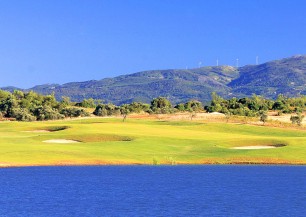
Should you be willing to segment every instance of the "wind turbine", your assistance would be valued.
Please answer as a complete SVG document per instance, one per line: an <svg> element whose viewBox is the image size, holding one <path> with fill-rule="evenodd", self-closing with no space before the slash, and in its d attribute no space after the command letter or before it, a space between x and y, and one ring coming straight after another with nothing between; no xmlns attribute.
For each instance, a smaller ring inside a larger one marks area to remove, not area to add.
<svg viewBox="0 0 306 217"><path fill-rule="evenodd" d="M219 66L219 60L217 58L216 62L216 66Z"/></svg>
<svg viewBox="0 0 306 217"><path fill-rule="evenodd" d="M256 65L260 64L259 63L259 58L260 57L256 56Z"/></svg>
<svg viewBox="0 0 306 217"><path fill-rule="evenodd" d="M239 59L237 57L236 62L236 66L238 69L239 65Z"/></svg>

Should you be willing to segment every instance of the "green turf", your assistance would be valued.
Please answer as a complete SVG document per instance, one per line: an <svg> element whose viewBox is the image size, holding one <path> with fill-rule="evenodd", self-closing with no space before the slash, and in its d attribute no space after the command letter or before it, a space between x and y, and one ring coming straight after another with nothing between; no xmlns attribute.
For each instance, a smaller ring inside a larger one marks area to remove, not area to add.
<svg viewBox="0 0 306 217"><path fill-rule="evenodd" d="M120 119L95 118L91 119L62 121L36 122L27 123L21 122L0 122L0 166L7 165L46 165L69 164L173 164L230 163L281 163L306 164L306 132L301 130L272 128L260 126L252 126L241 124L211 123L184 121L165 121L129 119L124 123ZM276 145L282 144L287 146L273 149L251 150L235 150L230 148L236 146L261 145ZM70 144L51 144L42 142L50 139L72 139L82 142ZM50 130L53 132L25 132L32 130Z"/></svg>

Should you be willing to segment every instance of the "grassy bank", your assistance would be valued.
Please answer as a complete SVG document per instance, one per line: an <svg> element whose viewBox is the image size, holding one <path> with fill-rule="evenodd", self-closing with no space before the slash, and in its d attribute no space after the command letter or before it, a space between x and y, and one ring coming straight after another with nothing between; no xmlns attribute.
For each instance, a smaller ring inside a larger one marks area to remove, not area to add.
<svg viewBox="0 0 306 217"><path fill-rule="evenodd" d="M26 123L22 122L0 122L0 166L65 165L145 164L237 164L241 163L272 164L306 164L306 132L302 130L275 128L263 126L251 126L243 124L223 123L206 123L202 121L169 121L163 120L129 119L123 123L121 119L99 118L88 119ZM286 146L270 149L247 150L231 149L238 146L257 146L255 145ZM64 139L79 141L71 144L44 143L45 140Z"/></svg>

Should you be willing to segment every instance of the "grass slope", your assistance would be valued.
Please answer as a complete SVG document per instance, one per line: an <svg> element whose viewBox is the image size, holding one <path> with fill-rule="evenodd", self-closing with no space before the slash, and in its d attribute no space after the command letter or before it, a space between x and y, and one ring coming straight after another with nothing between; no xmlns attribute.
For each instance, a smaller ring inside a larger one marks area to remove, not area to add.
<svg viewBox="0 0 306 217"><path fill-rule="evenodd" d="M18 122L0 122L0 166L54 165L73 165L106 164L196 164L219 163L225 164L234 163L273 163L306 164L306 132L301 130L283 129L235 124L192 122L182 121L178 122L170 121L165 121L129 119L126 123L118 119L93 119L63 121L41 122L24 123ZM284 143L286 147L262 150L235 150L230 148L235 146L256 145L275 145ZM51 144L42 142L51 139L70 139L81 141L81 143L65 144ZM49 129L53 132L28 132L29 130L45 130Z"/></svg>

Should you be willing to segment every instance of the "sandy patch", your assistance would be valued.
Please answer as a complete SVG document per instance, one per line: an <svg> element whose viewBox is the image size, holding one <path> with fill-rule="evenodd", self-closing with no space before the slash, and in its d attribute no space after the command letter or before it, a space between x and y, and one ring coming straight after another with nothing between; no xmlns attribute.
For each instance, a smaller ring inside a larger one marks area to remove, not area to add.
<svg viewBox="0 0 306 217"><path fill-rule="evenodd" d="M267 149L278 148L274 146L242 146L240 147L234 147L230 149L243 149L248 150L251 149L249 150L258 149Z"/></svg>
<svg viewBox="0 0 306 217"><path fill-rule="evenodd" d="M274 115L269 116L269 120L280 121L280 122L291 123L290 117L295 114L284 114L280 116ZM306 124L306 119L304 118L302 122L302 124Z"/></svg>
<svg viewBox="0 0 306 217"><path fill-rule="evenodd" d="M47 143L58 143L62 144L73 143L81 143L78 141L73 140L61 139L53 139L51 140L46 140L42 142Z"/></svg>
<svg viewBox="0 0 306 217"><path fill-rule="evenodd" d="M5 167L10 167L11 165L7 163L0 163L0 168Z"/></svg>

